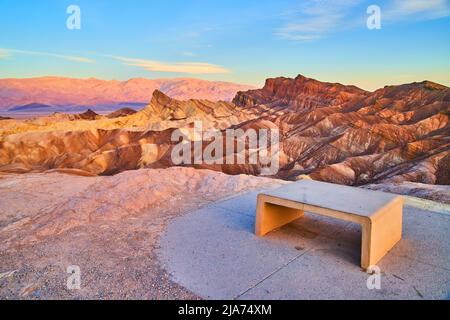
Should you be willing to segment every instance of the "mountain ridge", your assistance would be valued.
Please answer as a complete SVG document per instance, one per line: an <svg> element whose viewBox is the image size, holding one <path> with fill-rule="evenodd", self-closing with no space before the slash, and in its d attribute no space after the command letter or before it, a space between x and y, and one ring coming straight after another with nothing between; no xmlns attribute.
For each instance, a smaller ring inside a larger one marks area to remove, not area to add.
<svg viewBox="0 0 450 320"><path fill-rule="evenodd" d="M114 108L122 106L147 103L155 90L160 90L174 98L183 99L192 98L216 101L231 101L237 91L253 88L253 86L221 81L210 81L192 78L157 79L133 78L125 81L113 80L104 80L93 78L80 79L63 77L48 76L43 77L19 79L15 78L0 79L0 111L5 111L20 106L31 104L49 105L51 111L69 111L73 109L77 111L82 107L94 109Z"/></svg>

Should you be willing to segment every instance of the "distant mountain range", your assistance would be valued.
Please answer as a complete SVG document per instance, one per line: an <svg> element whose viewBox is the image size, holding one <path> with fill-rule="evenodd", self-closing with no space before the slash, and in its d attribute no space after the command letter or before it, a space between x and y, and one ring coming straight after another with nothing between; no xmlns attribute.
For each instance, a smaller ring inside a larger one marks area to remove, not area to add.
<svg viewBox="0 0 450 320"><path fill-rule="evenodd" d="M43 77L39 78L15 79L0 79L0 111L20 112L49 111L78 112L90 108L97 111L118 109L125 107L130 107L138 109L145 106L151 100L153 91L158 90L174 98L181 99L205 99L213 101L231 101L237 91L250 90L253 86L222 82L187 78L169 79L151 79L137 78L126 81L87 79L81 79L57 77Z"/></svg>
<svg viewBox="0 0 450 320"><path fill-rule="evenodd" d="M29 103L29 104L18 106L8 109L8 111L15 112L19 112L28 111L32 112L33 111L47 111L53 109L54 107L49 105L36 103Z"/></svg>

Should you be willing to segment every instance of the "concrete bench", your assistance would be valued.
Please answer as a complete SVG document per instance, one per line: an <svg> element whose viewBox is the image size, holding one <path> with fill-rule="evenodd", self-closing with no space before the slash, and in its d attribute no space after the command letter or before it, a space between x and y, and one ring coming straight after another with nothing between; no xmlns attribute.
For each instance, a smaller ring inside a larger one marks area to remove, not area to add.
<svg viewBox="0 0 450 320"><path fill-rule="evenodd" d="M258 199L255 232L257 236L263 236L272 231L302 217L305 211L360 224L362 228L361 265L364 270L378 263L402 238L403 197L381 192L308 180L302 180L298 182L286 185L278 189L258 195Z"/></svg>

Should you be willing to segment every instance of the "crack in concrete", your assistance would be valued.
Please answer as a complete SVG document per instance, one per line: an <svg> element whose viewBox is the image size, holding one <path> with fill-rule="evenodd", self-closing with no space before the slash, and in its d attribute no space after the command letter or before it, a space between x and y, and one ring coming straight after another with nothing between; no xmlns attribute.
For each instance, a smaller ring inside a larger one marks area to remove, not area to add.
<svg viewBox="0 0 450 320"><path fill-rule="evenodd" d="M275 270L262 279L252 286L242 292L232 299L233 300L237 300L244 295L261 284L274 275L288 266L292 263L300 258L309 252L315 249L314 247L313 247L306 250L289 261L285 264Z"/></svg>

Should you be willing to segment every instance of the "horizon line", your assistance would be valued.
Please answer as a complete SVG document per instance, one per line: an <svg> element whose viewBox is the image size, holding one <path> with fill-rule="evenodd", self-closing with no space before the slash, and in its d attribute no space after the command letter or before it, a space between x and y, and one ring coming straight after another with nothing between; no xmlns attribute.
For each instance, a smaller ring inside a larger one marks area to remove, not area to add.
<svg viewBox="0 0 450 320"><path fill-rule="evenodd" d="M162 77L158 78L140 77L132 77L124 80L93 77L73 77L69 76L47 75L42 76L24 77L5 77L7 78L0 77L0 81L5 80L25 80L53 78L60 79L64 79L81 80L85 81L90 80L94 80L108 82L117 82L121 83L128 82L132 80L166 81L169 80L193 80L211 83L222 83L235 85L252 87L256 89L260 89L265 86L259 86L261 85L221 80L210 80L194 77ZM424 83L428 82L449 88L450 86L434 81L426 79L396 84L386 84L372 90L363 88L361 86L350 83L346 83L331 81L323 81L316 78L310 77L299 73L296 77L285 76L269 77L265 78L264 82L270 79L276 79L280 78L291 79L293 80L299 77L303 77L312 80L318 81L324 83L348 86L353 86L359 89L369 92L374 92L381 89L392 86L396 86L416 84Z"/></svg>

